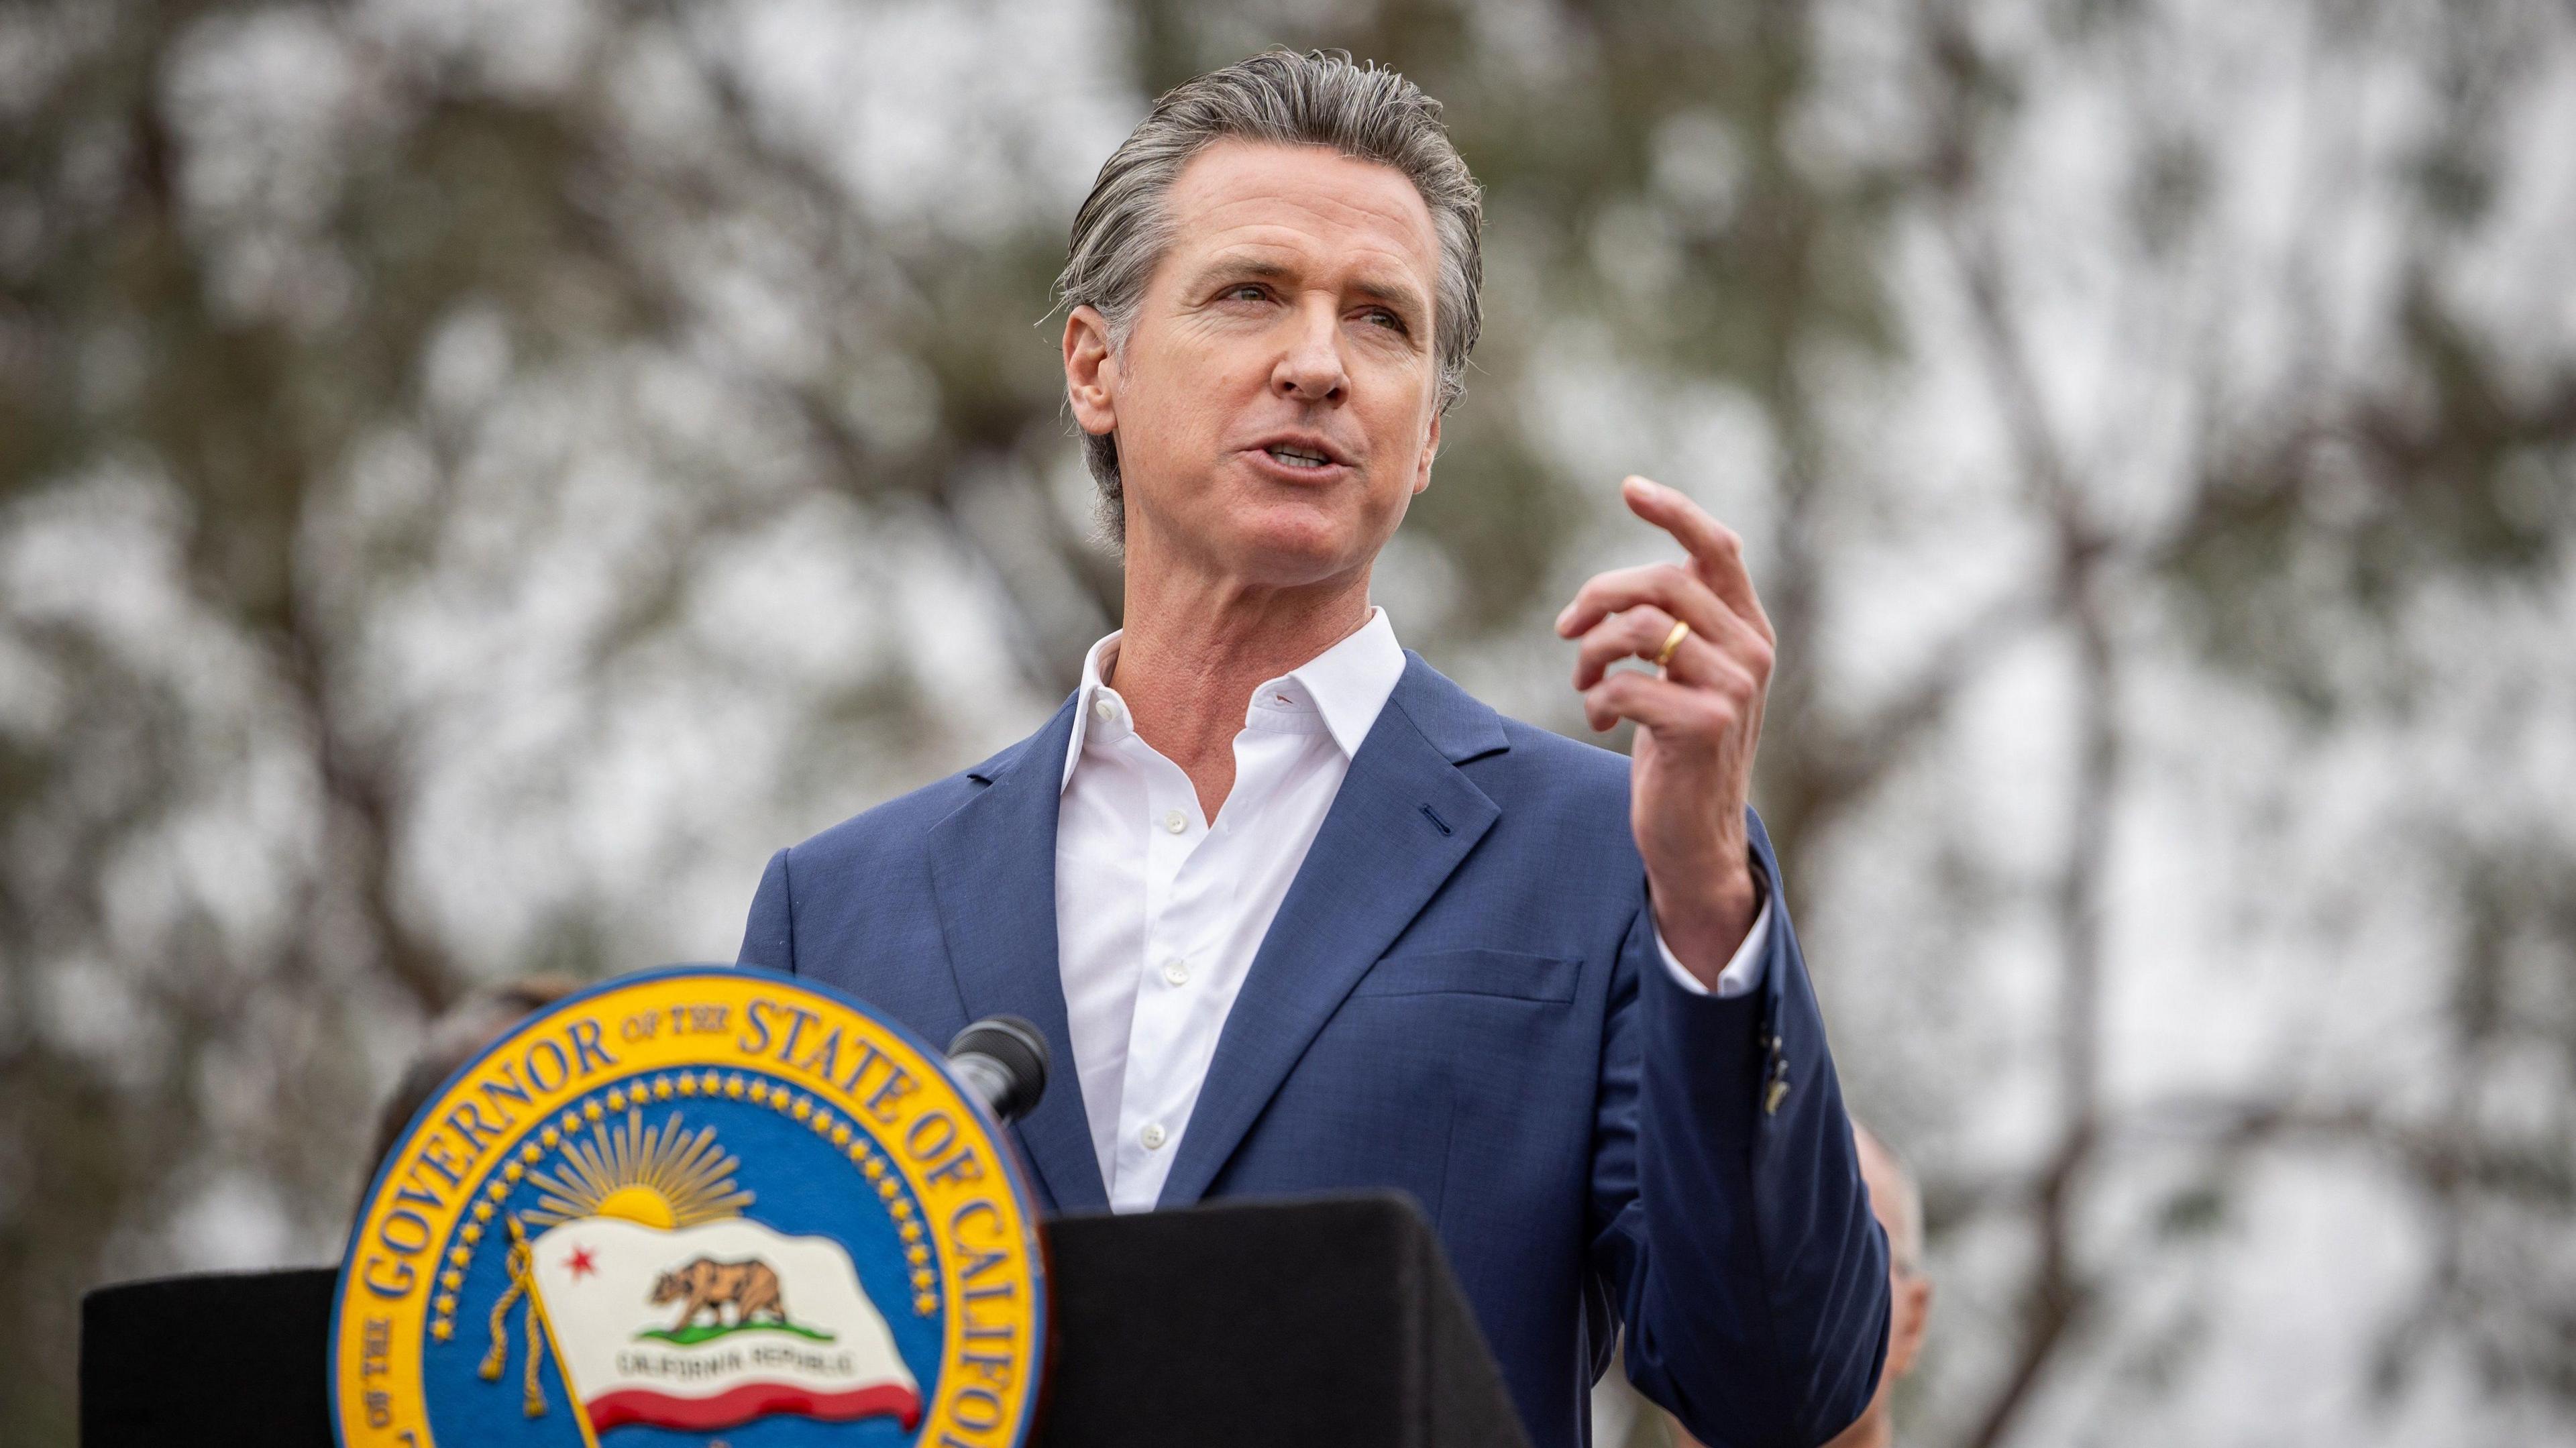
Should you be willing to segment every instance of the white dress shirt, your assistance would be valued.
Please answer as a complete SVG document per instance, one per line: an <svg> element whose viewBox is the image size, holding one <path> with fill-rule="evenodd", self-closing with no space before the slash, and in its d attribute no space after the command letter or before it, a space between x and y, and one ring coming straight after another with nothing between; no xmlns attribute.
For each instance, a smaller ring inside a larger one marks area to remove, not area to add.
<svg viewBox="0 0 2576 1448"><path fill-rule="evenodd" d="M1056 850L1056 900L1061 977L1076 1072L1111 1206L1121 1212L1150 1209L1159 1198L1234 1000L1354 758L1405 670L1406 658L1382 609L1372 609L1368 623L1318 657L1255 690L1234 745L1236 779L1214 822L1202 818L1196 791L1184 771L1137 736L1124 701L1111 686L1120 634L1101 639L1086 658L1064 770ZM1759 985L1770 910L1767 899L1714 994L1735 997ZM1656 945L1680 987L1710 994L1658 939Z"/></svg>

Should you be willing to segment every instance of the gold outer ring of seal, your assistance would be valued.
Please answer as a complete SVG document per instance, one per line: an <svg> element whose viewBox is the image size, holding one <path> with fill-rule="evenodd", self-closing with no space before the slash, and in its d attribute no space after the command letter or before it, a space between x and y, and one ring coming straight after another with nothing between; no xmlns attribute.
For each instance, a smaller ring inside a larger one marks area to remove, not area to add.
<svg viewBox="0 0 2576 1448"><path fill-rule="evenodd" d="M543 1190L539 1166L588 1138L617 1130L610 1112L662 1121L700 1101L724 1103L708 1124L745 1109L801 1126L850 1166L852 1187L883 1199L893 1237L911 1251L913 1296L871 1305L939 1323L938 1386L921 1402L917 1441L936 1442L952 1430L993 1448L1024 1442L1045 1364L1044 1263L1023 1171L989 1119L928 1047L873 1010L830 990L760 971L678 966L614 978L528 1018L469 1063L413 1122L372 1185L335 1290L333 1404L344 1448L456 1448L456 1432L438 1436L432 1419L430 1354L487 1352L488 1293L467 1299L467 1272L476 1253L504 1250L513 1206ZM555 1373L544 1394L589 1444L596 1440L547 1321L543 1339ZM541 1380L537 1331L522 1325L507 1348L531 1363L521 1383ZM968 1353L1010 1356L1009 1371L997 1381L968 1370ZM962 1309L971 1265L978 1294L973 1318ZM513 1391L486 1375L473 1388Z"/></svg>

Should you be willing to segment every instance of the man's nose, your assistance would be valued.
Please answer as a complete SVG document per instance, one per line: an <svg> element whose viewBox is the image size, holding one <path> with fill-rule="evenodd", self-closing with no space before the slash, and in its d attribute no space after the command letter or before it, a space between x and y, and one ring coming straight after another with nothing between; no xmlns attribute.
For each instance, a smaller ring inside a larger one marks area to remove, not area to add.
<svg viewBox="0 0 2576 1448"><path fill-rule="evenodd" d="M1347 395L1348 381L1341 354L1338 309L1326 303L1300 308L1294 317L1294 332L1287 349L1274 368L1272 387L1281 395L1305 402L1340 401Z"/></svg>

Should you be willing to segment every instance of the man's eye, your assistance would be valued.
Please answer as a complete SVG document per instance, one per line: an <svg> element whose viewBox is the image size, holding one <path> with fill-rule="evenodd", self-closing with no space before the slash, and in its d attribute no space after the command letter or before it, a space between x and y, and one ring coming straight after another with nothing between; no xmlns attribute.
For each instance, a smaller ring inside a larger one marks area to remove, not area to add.
<svg viewBox="0 0 2576 1448"><path fill-rule="evenodd" d="M1257 284L1239 284L1229 288L1224 295L1227 300L1238 301L1261 301L1266 299L1266 290Z"/></svg>
<svg viewBox="0 0 2576 1448"><path fill-rule="evenodd" d="M1374 308L1365 314L1369 321L1399 332L1407 330L1403 318L1383 308Z"/></svg>

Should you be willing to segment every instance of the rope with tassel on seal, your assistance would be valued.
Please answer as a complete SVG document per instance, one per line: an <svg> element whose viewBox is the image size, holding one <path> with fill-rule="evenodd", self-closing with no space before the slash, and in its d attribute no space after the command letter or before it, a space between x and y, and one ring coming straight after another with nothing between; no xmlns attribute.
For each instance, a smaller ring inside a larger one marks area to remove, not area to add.
<svg viewBox="0 0 2576 1448"><path fill-rule="evenodd" d="M525 1298L523 1326L526 1350L524 1414L529 1418L542 1417L547 1411L547 1402L539 1381L540 1353L544 1329L534 1289L531 1247L516 1215L507 1218L512 1243L505 1259L510 1284L496 1301L489 1318L491 1346L480 1366L480 1376L487 1381L498 1381L504 1372L508 1353L506 1315L513 1302Z"/></svg>

